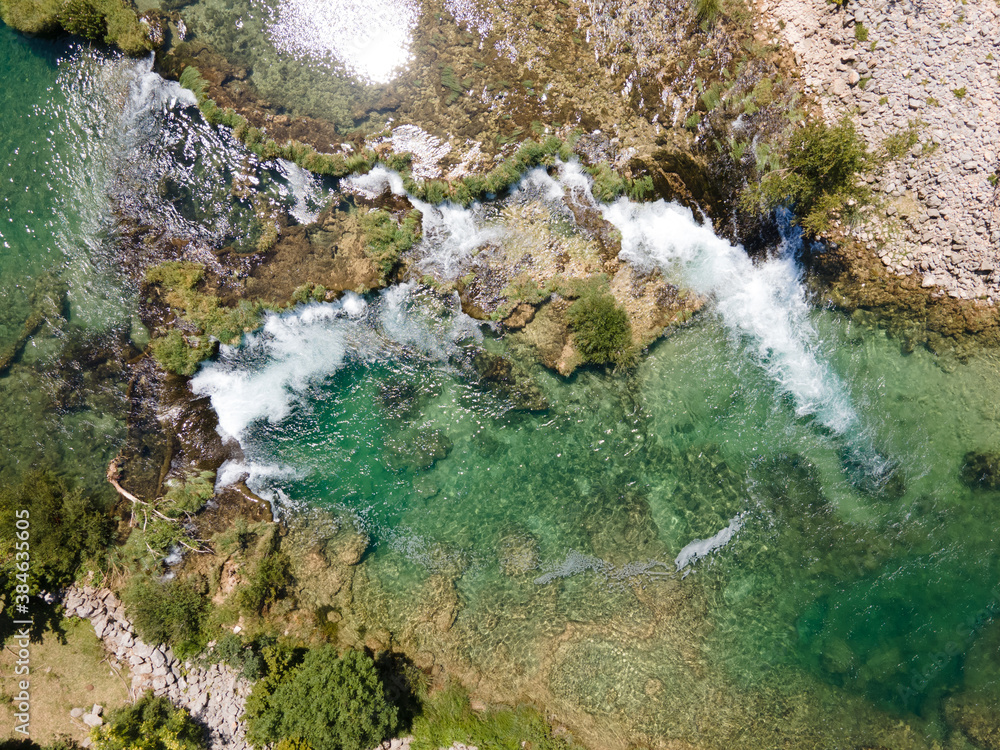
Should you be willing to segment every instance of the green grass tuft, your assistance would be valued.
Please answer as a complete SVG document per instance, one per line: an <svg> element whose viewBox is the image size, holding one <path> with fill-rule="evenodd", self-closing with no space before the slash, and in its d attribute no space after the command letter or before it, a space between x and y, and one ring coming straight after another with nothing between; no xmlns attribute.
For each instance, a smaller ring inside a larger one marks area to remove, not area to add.
<svg viewBox="0 0 1000 750"><path fill-rule="evenodd" d="M563 737L555 736L542 714L531 706L486 711L478 714L471 709L468 696L460 687L451 686L424 702L421 713L414 720L412 731L414 737L413 750L435 750L458 743L477 747L481 750L520 750L525 747L534 750L572 750L579 747Z"/></svg>

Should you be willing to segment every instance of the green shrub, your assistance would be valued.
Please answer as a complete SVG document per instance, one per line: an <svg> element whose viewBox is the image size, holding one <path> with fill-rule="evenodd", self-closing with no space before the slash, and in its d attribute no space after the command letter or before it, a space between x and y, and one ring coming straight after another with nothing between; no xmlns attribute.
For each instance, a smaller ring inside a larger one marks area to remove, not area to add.
<svg viewBox="0 0 1000 750"><path fill-rule="evenodd" d="M602 365L628 366L634 362L635 354L630 321L626 312L618 306L613 296L606 293L593 293L582 296L570 306L567 313L573 333L573 340L577 349L587 362Z"/></svg>
<svg viewBox="0 0 1000 750"><path fill-rule="evenodd" d="M172 329L166 334L151 341L150 346L152 355L159 365L165 370L179 375L190 376L196 372L200 363L214 355L217 348L215 344L209 340L207 336L199 336L188 339L178 329Z"/></svg>
<svg viewBox="0 0 1000 750"><path fill-rule="evenodd" d="M0 0L0 16L4 23L21 32L31 34L48 34L55 33L59 28L58 14L60 9L60 0Z"/></svg>
<svg viewBox="0 0 1000 750"><path fill-rule="evenodd" d="M181 479L172 479L167 482L167 491L164 498L168 504L166 515L177 516L187 513L194 513L201 509L214 493L215 471L196 471L188 474Z"/></svg>
<svg viewBox="0 0 1000 750"><path fill-rule="evenodd" d="M902 157L915 145L919 142L919 127L916 122L910 121L907 128L897 131L891 134L884 139L881 144L881 149L886 159L898 159Z"/></svg>
<svg viewBox="0 0 1000 750"><path fill-rule="evenodd" d="M245 643L238 634L226 633L216 643L209 656L210 661L225 663L247 680L256 681L264 677L267 673L267 666L262 653L263 649L274 644L271 640L260 638Z"/></svg>
<svg viewBox="0 0 1000 750"><path fill-rule="evenodd" d="M411 248L419 238L421 217L420 211L411 211L401 224L397 224L392 215L383 210L374 210L360 216L361 228L365 236L365 252L381 273L383 283L396 267L403 253Z"/></svg>
<svg viewBox="0 0 1000 750"><path fill-rule="evenodd" d="M471 709L467 695L461 688L453 686L439 693L424 703L421 713L414 721L412 732L414 737L413 750L435 750L458 743L477 747L481 750L518 750L527 747L537 750L569 750L576 746L563 738L555 736L542 714L532 707L522 706L512 710L494 710L478 715Z"/></svg>
<svg viewBox="0 0 1000 750"><path fill-rule="evenodd" d="M165 643L171 646L178 657L183 658L198 652L204 647L206 639L203 629L208 606L205 583L201 578L175 579L162 582L143 576L136 576L122 594L122 601L141 638L149 644Z"/></svg>
<svg viewBox="0 0 1000 750"><path fill-rule="evenodd" d="M867 41L869 37L869 30L861 23L857 23L854 28L854 34L855 38L859 43L863 43Z"/></svg>
<svg viewBox="0 0 1000 750"><path fill-rule="evenodd" d="M795 210L800 222L809 234L815 235L827 230L835 213L850 214L872 201L872 191L858 180L858 175L878 165L849 118L845 116L838 124L830 126L821 121L811 123L793 133L785 157L783 169L777 169L775 163L759 164L766 172L760 181L745 188L741 196L743 208L769 211L780 205L787 204Z"/></svg>
<svg viewBox="0 0 1000 750"><path fill-rule="evenodd" d="M166 697L155 697L150 693L146 693L134 704L110 711L103 726L92 730L91 737L94 750L205 750L207 746L202 728L195 722L187 711L176 707Z"/></svg>
<svg viewBox="0 0 1000 750"><path fill-rule="evenodd" d="M334 647L325 645L308 652L300 666L285 670L277 680L264 679L256 684L247 703L248 740L257 747L287 739L304 741L315 750L369 750L391 735L398 727L398 709L388 701L384 687L372 658L359 651L349 651L341 658Z"/></svg>

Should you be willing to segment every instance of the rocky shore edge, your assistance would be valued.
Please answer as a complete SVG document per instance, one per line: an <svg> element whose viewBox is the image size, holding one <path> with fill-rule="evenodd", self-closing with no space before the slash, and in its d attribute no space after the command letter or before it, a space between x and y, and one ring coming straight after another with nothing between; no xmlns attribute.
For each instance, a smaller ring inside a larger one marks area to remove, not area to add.
<svg viewBox="0 0 1000 750"><path fill-rule="evenodd" d="M227 665L218 663L205 666L177 658L170 647L163 644L146 644L134 631L132 621L127 618L122 603L110 589L75 585L66 590L63 600L66 616L88 620L109 654L117 663L117 668L131 672L130 693L133 700L148 690L156 696L164 696L177 706L187 710L208 732L209 747L213 750L253 750L245 738L247 724L241 719L253 684ZM103 706L96 704L88 711L75 708L70 715L90 728L103 725ZM409 750L414 738L408 736L387 740L372 750ZM478 750L475 746L455 743L446 750ZM88 737L82 744L88 748L91 742Z"/></svg>

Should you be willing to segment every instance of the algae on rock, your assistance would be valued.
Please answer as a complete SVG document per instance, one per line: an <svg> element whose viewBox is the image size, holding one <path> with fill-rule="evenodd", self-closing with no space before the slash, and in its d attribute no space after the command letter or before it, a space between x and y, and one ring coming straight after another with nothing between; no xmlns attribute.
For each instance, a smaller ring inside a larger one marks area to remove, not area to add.
<svg viewBox="0 0 1000 750"><path fill-rule="evenodd" d="M94 41L115 46L130 55L141 55L149 52L155 47L150 35L150 26L139 18L133 6L124 0L11 0L0 0L0 16L6 24L24 33L46 35L58 33L61 29Z"/></svg>

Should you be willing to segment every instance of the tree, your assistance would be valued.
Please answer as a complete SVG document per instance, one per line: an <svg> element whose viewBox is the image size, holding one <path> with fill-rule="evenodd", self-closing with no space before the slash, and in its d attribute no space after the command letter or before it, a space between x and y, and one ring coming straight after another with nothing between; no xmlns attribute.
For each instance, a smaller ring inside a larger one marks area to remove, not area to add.
<svg viewBox="0 0 1000 750"><path fill-rule="evenodd" d="M248 739L258 747L284 739L295 739L305 743L314 750L368 750L392 734L398 726L398 709L387 700L385 690L372 658L360 651L349 651L341 658L333 646L327 645L310 651L300 666L287 672L286 677L274 686L272 682L259 691L256 687L248 705ZM262 693L273 686L273 692Z"/></svg>
<svg viewBox="0 0 1000 750"><path fill-rule="evenodd" d="M154 697L151 693L147 693L135 703L110 712L105 725L92 731L93 749L98 750L207 750L203 730L184 709L175 707L166 697Z"/></svg>
<svg viewBox="0 0 1000 750"><path fill-rule="evenodd" d="M122 599L128 613L133 620L138 634L148 643L166 643L172 646L177 655L182 658L200 651L204 644L205 638L203 627L208 606L205 582L201 578L174 579L164 582L155 581L143 576L137 576L123 593Z"/></svg>
<svg viewBox="0 0 1000 750"><path fill-rule="evenodd" d="M26 474L20 483L0 487L0 568L0 595L4 608L12 606L15 594L36 597L42 592L56 593L73 581L80 566L86 560L101 557L110 542L113 526L111 519L100 502L72 487L52 472L33 471ZM57 627L60 616L57 608L38 598L29 605L33 615L32 637L38 637L46 628ZM0 644L15 630L10 617L0 619Z"/></svg>

